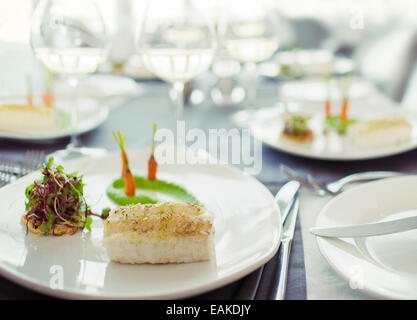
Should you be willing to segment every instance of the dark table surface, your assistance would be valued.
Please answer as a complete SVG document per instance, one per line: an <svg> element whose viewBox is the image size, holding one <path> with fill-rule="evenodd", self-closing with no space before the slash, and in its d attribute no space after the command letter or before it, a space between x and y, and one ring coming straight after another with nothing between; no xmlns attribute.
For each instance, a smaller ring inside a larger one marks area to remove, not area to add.
<svg viewBox="0 0 417 320"><path fill-rule="evenodd" d="M157 82L143 84L146 89L143 95L131 99L119 107L112 110L107 120L95 130L80 137L81 143L86 146L95 147L103 147L111 151L117 150L117 146L114 142L111 132L117 130L122 130L128 138L127 145L128 149L148 147L152 132L152 125L155 121L159 127L174 128L176 124L171 102L168 96L168 85ZM255 177L265 184L274 194L288 178L278 170L280 163L285 164L302 173L311 173L321 181L330 181L354 172L370 170L392 170L408 172L417 171L417 150L391 157L374 160L346 162L340 161L321 161L302 158L283 153L262 145L262 170ZM244 279L221 289L197 297L202 299L213 298L224 299L235 298L239 299L250 298L254 292L251 288L256 284L260 285L254 297L258 299L267 299L271 297L276 280L277 255L266 265ZM223 128L228 129L236 127L231 120L231 116L237 109L230 107L202 107L186 107L184 116L186 129L199 128L206 132L210 129ZM306 299L306 288L302 242L298 223L293 247L287 294L287 299ZM48 153L65 147L69 140L62 139L57 141L51 141L33 144L8 140L0 140L0 156L7 157L22 158L26 149L42 150ZM45 297L14 284L5 279L0 279L0 299L15 298L42 298ZM263 106L271 106L279 99L273 92L277 91L274 83L263 83L258 90L258 105Z"/></svg>

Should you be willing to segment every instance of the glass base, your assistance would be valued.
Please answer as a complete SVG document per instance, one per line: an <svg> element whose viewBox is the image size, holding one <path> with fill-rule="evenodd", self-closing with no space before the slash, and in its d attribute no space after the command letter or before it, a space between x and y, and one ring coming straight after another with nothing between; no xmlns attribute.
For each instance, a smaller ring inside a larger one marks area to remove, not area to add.
<svg viewBox="0 0 417 320"><path fill-rule="evenodd" d="M105 155L108 153L106 149L102 148L97 148L77 147L68 147L65 149L56 151L48 155L47 158L52 157L55 159L56 163L69 161L70 160L78 159L82 157L96 157Z"/></svg>

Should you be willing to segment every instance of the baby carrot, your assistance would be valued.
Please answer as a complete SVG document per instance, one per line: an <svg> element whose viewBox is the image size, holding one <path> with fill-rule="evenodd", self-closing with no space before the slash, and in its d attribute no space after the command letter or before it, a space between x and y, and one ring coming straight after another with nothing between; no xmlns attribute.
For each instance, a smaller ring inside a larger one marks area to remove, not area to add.
<svg viewBox="0 0 417 320"><path fill-rule="evenodd" d="M153 156L152 155L148 161L148 180L151 181L157 180L156 179L157 163Z"/></svg>
<svg viewBox="0 0 417 320"><path fill-rule="evenodd" d="M27 92L27 102L29 106L33 106L32 89L32 80L30 76L28 75L26 76Z"/></svg>
<svg viewBox="0 0 417 320"><path fill-rule="evenodd" d="M325 109L326 119L328 119L331 117L331 113L330 108L331 108L330 99L330 77L329 75L325 75L325 81L327 88L327 98L325 104Z"/></svg>
<svg viewBox="0 0 417 320"><path fill-rule="evenodd" d="M136 191L135 181L134 177L132 173L128 168L125 173L124 182L125 180L125 194L128 196L134 196Z"/></svg>
<svg viewBox="0 0 417 320"><path fill-rule="evenodd" d="M44 102L45 106L50 107L53 105L54 99L54 95L50 92L45 92L42 96L43 104Z"/></svg>
<svg viewBox="0 0 417 320"><path fill-rule="evenodd" d="M325 107L326 119L329 119L331 117L330 106L330 102L328 99L325 104Z"/></svg>
<svg viewBox="0 0 417 320"><path fill-rule="evenodd" d="M118 131L117 136L113 131L113 135L121 150L122 164L122 177L124 178L125 184L125 194L128 196L134 196L136 191L135 180L133 175L130 170L129 165L128 157L126 152L125 149L125 136L124 136Z"/></svg>
<svg viewBox="0 0 417 320"><path fill-rule="evenodd" d="M343 97L342 108L340 116L340 121L342 122L346 122L347 118L348 101L347 97L345 97L347 96Z"/></svg>
<svg viewBox="0 0 417 320"><path fill-rule="evenodd" d="M149 181L153 181L156 180L157 167L158 165L154 157L155 143L156 124L153 125L153 129L152 146L151 155L148 161L148 179Z"/></svg>
<svg viewBox="0 0 417 320"><path fill-rule="evenodd" d="M124 153L121 153L122 167L122 171L121 176L124 178L126 175L126 169L127 171L126 164L124 163L129 163L129 161L127 153L123 154ZM125 158L125 156L127 161L125 162L125 161L124 157Z"/></svg>
<svg viewBox="0 0 417 320"><path fill-rule="evenodd" d="M348 105L348 95L350 84L351 84L352 76L353 75L349 74L345 76L339 81L339 86L341 87L341 91L343 99L342 102L342 107L340 115L340 122L343 123L347 121Z"/></svg>

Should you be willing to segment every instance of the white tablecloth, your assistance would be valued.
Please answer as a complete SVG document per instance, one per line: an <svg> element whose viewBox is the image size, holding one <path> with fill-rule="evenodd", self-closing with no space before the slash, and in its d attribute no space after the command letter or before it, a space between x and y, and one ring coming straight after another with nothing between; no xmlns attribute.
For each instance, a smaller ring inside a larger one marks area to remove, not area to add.
<svg viewBox="0 0 417 320"><path fill-rule="evenodd" d="M307 299L368 299L373 298L362 293L358 290L351 289L348 282L342 278L333 270L320 253L315 237L308 230L314 226L318 215L323 207L331 198L330 196L324 197L320 197L316 195L311 191L303 188L300 193L300 218L304 250L307 290Z"/></svg>

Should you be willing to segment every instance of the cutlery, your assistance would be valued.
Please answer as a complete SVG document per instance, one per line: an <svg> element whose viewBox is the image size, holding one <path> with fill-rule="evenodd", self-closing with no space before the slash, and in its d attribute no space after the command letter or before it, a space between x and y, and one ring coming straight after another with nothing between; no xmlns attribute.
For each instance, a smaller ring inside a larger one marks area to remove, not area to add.
<svg viewBox="0 0 417 320"><path fill-rule="evenodd" d="M380 222L341 226L329 227L314 227L310 229L311 233L317 236L326 237L346 238L355 237L363 237L383 235L395 233L415 229L417 228L417 216L412 216L393 220Z"/></svg>
<svg viewBox="0 0 417 320"><path fill-rule="evenodd" d="M301 185L296 181L289 181L280 188L275 197L277 203L280 210L282 225L287 218L293 203ZM252 301L255 297L262 277L264 265L261 270L257 274L255 280L251 277L244 280L246 282L242 286L242 288L249 287L247 286L254 288L253 292L250 294L250 298ZM242 298L242 292L237 296L238 300L241 296ZM247 296L243 296L245 298L247 299Z"/></svg>
<svg viewBox="0 0 417 320"><path fill-rule="evenodd" d="M294 170L286 166L281 164L280 167L281 171L288 175L292 179L296 180L300 182L302 186L306 187L315 191L318 195L322 196L329 195L335 196L342 192L345 185L355 182L360 182L369 181L393 177L405 175L410 174L408 173L397 172L391 171L371 171L355 173L344 177L338 180L328 183L320 183L315 180L312 175L308 174L306 178L302 176Z"/></svg>
<svg viewBox="0 0 417 320"><path fill-rule="evenodd" d="M275 199L277 203L280 210L281 216L281 222L283 225L288 215L293 204L300 187L300 183L296 181L289 181L280 188L275 197Z"/></svg>
<svg viewBox="0 0 417 320"><path fill-rule="evenodd" d="M42 151L32 150L28 150L25 154L25 156L21 166L21 170L18 176L22 176L27 174L37 169L39 165L41 165L44 160L46 154Z"/></svg>
<svg viewBox="0 0 417 320"><path fill-rule="evenodd" d="M20 171L20 169L16 161L11 159L1 157L0 160L0 173L17 175Z"/></svg>
<svg viewBox="0 0 417 320"><path fill-rule="evenodd" d="M294 234L296 221L299 208L298 192L300 187L300 183L296 181L290 181L280 189L277 195L278 204L279 204L283 219L283 231L281 239L281 243L279 265L279 281L277 290L275 294L275 300L283 300L285 297L286 286L291 245Z"/></svg>
<svg viewBox="0 0 417 320"><path fill-rule="evenodd" d="M23 161L19 164L16 160L10 159L0 159L0 187L1 187L13 181L18 178L27 174L37 169L38 166L43 162L44 158L44 152L42 151L28 150L25 154Z"/></svg>
<svg viewBox="0 0 417 320"><path fill-rule="evenodd" d="M14 170L17 166L17 165L16 161L9 159L5 159L7 160L2 159L1 161L0 159L0 168L2 169L0 172L0 187L1 187L11 182L16 179L16 176Z"/></svg>

